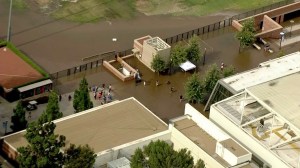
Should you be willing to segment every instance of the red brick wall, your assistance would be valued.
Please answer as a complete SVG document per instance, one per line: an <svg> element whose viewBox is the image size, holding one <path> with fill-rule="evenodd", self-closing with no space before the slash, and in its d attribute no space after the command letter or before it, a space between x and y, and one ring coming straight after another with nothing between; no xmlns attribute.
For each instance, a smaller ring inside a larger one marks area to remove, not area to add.
<svg viewBox="0 0 300 168"><path fill-rule="evenodd" d="M16 151L12 148L2 139L1 142L1 151L5 156L11 160L16 162L16 158L18 154L17 151Z"/></svg>
<svg viewBox="0 0 300 168"><path fill-rule="evenodd" d="M300 2L297 2L281 7L256 15L240 20L238 21L240 22L244 20L246 20L253 17L256 25L259 25L262 20L263 22L264 15L268 15L271 18L278 17L275 19L279 21L279 16L282 16L279 23L280 23L284 20L283 19L284 14L290 13L296 11L300 9Z"/></svg>

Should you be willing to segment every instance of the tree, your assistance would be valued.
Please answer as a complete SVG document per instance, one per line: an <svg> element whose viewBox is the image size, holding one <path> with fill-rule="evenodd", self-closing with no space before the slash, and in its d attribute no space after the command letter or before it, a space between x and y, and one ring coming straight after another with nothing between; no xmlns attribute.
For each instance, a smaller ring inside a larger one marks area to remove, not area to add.
<svg viewBox="0 0 300 168"><path fill-rule="evenodd" d="M13 116L11 118L11 122L14 124L11 126L11 130L12 128L13 132L15 132L25 129L27 125L26 114L26 112L22 105L21 101L20 100L17 104L16 108L13 111Z"/></svg>
<svg viewBox="0 0 300 168"><path fill-rule="evenodd" d="M143 152L141 149L137 149L132 157L131 163L131 167L134 168L141 168L145 167L154 168L160 167L169 168L178 167L193 168L194 165L193 158L190 153L187 149L182 149L178 151L173 150L173 148L169 144L164 141L157 140L159 141L151 142L146 146L145 146Z"/></svg>
<svg viewBox="0 0 300 168"><path fill-rule="evenodd" d="M205 164L203 160L199 159L196 164L194 168L206 168Z"/></svg>
<svg viewBox="0 0 300 168"><path fill-rule="evenodd" d="M90 97L88 89L88 84L86 79L84 78L83 78L80 83L79 89L78 90L76 89L74 94L73 105L73 106L76 111L76 112L80 112L91 108L93 107L93 104L91 100L90 101Z"/></svg>
<svg viewBox="0 0 300 168"><path fill-rule="evenodd" d="M240 42L240 47L244 48L245 47L251 45L255 40L255 31L254 22L253 18L247 20L242 23L243 26L241 31L237 32L236 37Z"/></svg>
<svg viewBox="0 0 300 168"><path fill-rule="evenodd" d="M173 47L172 48L170 56L171 58L171 64L174 66L179 66L179 65L187 60L187 53L185 47L180 43L177 44Z"/></svg>
<svg viewBox="0 0 300 168"><path fill-rule="evenodd" d="M225 67L222 72L223 79L224 78L225 78L235 74L235 68L231 65L232 66Z"/></svg>
<svg viewBox="0 0 300 168"><path fill-rule="evenodd" d="M199 37L195 35L191 38L190 38L188 47L186 49L187 55L186 59L191 61L196 62L200 60L202 56L199 48Z"/></svg>
<svg viewBox="0 0 300 168"><path fill-rule="evenodd" d="M144 168L146 165L145 160L146 162L146 160L143 153L142 149L138 148L137 148L134 153L134 154L131 159L130 167L133 168Z"/></svg>
<svg viewBox="0 0 300 168"><path fill-rule="evenodd" d="M159 72L157 73L164 71L166 68L166 64L164 60L162 60L162 59L159 55L155 55L151 63L151 68L155 70L155 72Z"/></svg>
<svg viewBox="0 0 300 168"><path fill-rule="evenodd" d="M34 122L29 125L26 131L25 137L29 144L25 147L21 147L16 150L20 153L17 157L17 161L19 162L20 167L27 168L44 168L48 167L55 168L59 168L63 166L64 159L63 154L60 149L65 146L65 137L61 135L54 134L54 130L56 126L53 122L49 122L44 124Z"/></svg>
<svg viewBox="0 0 300 168"><path fill-rule="evenodd" d="M73 144L71 144L69 148L65 150L65 162L64 167L67 168L92 168L95 162L96 155L93 150L88 145L80 146L77 147Z"/></svg>
<svg viewBox="0 0 300 168"><path fill-rule="evenodd" d="M221 71L216 64L214 64L209 67L209 68L205 73L205 74L203 78L203 86L205 90L206 93L210 94L213 90L215 86L216 85L218 80L221 79L222 75L221 76Z"/></svg>
<svg viewBox="0 0 300 168"><path fill-rule="evenodd" d="M243 29L244 31L248 31L254 33L255 33L256 30L255 29L254 19L252 18L246 20L241 24L243 25Z"/></svg>
<svg viewBox="0 0 300 168"><path fill-rule="evenodd" d="M53 91L51 91L49 97L48 103L46 109L46 111L44 111L39 119L41 123L44 123L49 122L62 117L63 115L63 114L60 110L58 102L58 95Z"/></svg>
<svg viewBox="0 0 300 168"><path fill-rule="evenodd" d="M201 102L203 100L203 96L204 90L203 85L200 79L198 74L194 73L191 77L188 78L184 88L185 88L185 97L188 101L193 102Z"/></svg>

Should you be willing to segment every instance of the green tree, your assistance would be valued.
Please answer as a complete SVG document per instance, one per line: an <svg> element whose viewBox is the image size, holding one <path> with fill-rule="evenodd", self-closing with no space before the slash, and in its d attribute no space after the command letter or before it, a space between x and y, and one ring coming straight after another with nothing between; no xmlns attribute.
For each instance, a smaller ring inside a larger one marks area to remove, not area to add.
<svg viewBox="0 0 300 168"><path fill-rule="evenodd" d="M199 37L195 35L193 37L189 39L189 44L187 48L186 49L187 55L186 59L191 61L196 62L200 60L202 56L200 51L199 44L200 46L199 41Z"/></svg>
<svg viewBox="0 0 300 168"><path fill-rule="evenodd" d="M46 111L44 111L39 119L41 123L44 123L49 122L62 117L63 115L63 114L60 110L58 102L58 95L53 91L51 91L49 97L48 103L46 109Z"/></svg>
<svg viewBox="0 0 300 168"><path fill-rule="evenodd" d="M13 132L15 132L25 129L27 125L26 114L26 112L22 105L21 101L20 100L17 104L16 108L13 111L13 116L11 117L11 121L13 125L11 126L11 130L12 128Z"/></svg>
<svg viewBox="0 0 300 168"><path fill-rule="evenodd" d="M237 32L236 37L240 42L240 46L239 51L241 47L243 48L247 46L252 45L255 40L255 32L254 21L253 19L249 19L245 21L242 24L243 26L241 31Z"/></svg>
<svg viewBox="0 0 300 168"><path fill-rule="evenodd" d="M216 64L212 64L205 73L204 77L203 78L203 86L206 93L210 94L213 90L215 86L216 85L218 80L221 79L222 75L221 76L221 71Z"/></svg>
<svg viewBox="0 0 300 168"><path fill-rule="evenodd" d="M178 151L174 151L172 147L167 143L164 141L157 140L159 141L151 142L146 146L145 146L143 152L141 149L137 149L132 157L131 163L131 167L134 168L141 168L145 167L154 168L160 167L169 168L178 167L193 168L194 164L193 162L193 158L188 150L184 149L182 149Z"/></svg>
<svg viewBox="0 0 300 168"><path fill-rule="evenodd" d="M194 168L206 168L205 164L203 160L199 159L196 164Z"/></svg>
<svg viewBox="0 0 300 168"><path fill-rule="evenodd" d="M225 67L222 72L223 79L224 78L225 78L235 74L235 68L232 66L227 66L229 67Z"/></svg>
<svg viewBox="0 0 300 168"><path fill-rule="evenodd" d="M90 97L88 89L88 84L86 78L83 78L80 83L78 91L76 88L74 95L73 104L73 106L76 111L76 112L80 112L91 108L93 107L93 104L91 100L90 101Z"/></svg>
<svg viewBox="0 0 300 168"><path fill-rule="evenodd" d="M203 85L199 77L199 74L195 73L190 77L188 78L186 83L184 87L185 89L185 97L188 101L193 102L201 102L203 100L203 96L204 90Z"/></svg>
<svg viewBox="0 0 300 168"><path fill-rule="evenodd" d="M80 146L77 147L73 144L71 144L69 148L65 150L65 162L64 167L67 168L92 168L95 162L96 156L96 155L93 150L88 145Z"/></svg>
<svg viewBox="0 0 300 168"><path fill-rule="evenodd" d="M149 163L144 163L147 161L144 156L142 149L138 148L137 148L134 153L134 154L131 159L130 166L132 168L143 168Z"/></svg>
<svg viewBox="0 0 300 168"><path fill-rule="evenodd" d="M184 46L180 43L176 44L173 48L172 46L170 57L171 57L171 64L174 66L179 66L179 65L187 60L187 52Z"/></svg>
<svg viewBox="0 0 300 168"><path fill-rule="evenodd" d="M17 157L18 162L20 167L27 168L44 168L48 167L55 168L59 168L63 166L64 159L63 154L60 149L65 146L65 136L53 134L56 126L53 122L49 122L44 124L33 122L29 126L26 130L25 138L26 138L29 144L25 147L21 147L16 150L20 153Z"/></svg>
<svg viewBox="0 0 300 168"><path fill-rule="evenodd" d="M166 68L166 64L164 60L159 56L161 55L155 55L151 63L151 68L155 70L155 72L159 72L157 73L164 71Z"/></svg>
<svg viewBox="0 0 300 168"><path fill-rule="evenodd" d="M243 25L243 29L242 30L244 31L248 31L254 33L256 32L255 27L254 19L252 18L246 20L241 24Z"/></svg>

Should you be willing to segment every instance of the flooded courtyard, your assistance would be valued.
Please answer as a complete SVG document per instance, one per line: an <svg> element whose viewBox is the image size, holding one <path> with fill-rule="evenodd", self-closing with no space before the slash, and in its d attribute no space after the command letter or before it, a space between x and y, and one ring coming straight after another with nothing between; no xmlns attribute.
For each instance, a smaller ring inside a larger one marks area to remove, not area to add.
<svg viewBox="0 0 300 168"><path fill-rule="evenodd" d="M33 10L13 11L12 22L12 42L25 53L46 70L50 73L52 73L79 65L84 63L82 58L97 54L116 50L121 51L132 48L134 39L145 35L158 36L162 38L166 38L172 36L219 21L229 16L220 15L201 17L176 17L167 15L147 16L140 14L134 19L130 20L115 20L104 22L82 24L69 22L61 20L53 20L49 16L38 13L38 8ZM96 85L109 84L113 85L114 98L119 100L133 96L167 123L169 119L179 116L183 114L186 101L180 102L179 99L180 95L184 95L184 85L187 79L193 72L182 72L179 68L174 70L173 74L159 75L151 71L134 57L126 60L129 64L140 71L142 75L142 79L146 81L146 87L141 83L136 85L134 81L123 82L116 77L102 66L91 70L55 80L56 90L62 94L67 94L75 90L84 75L87 79L90 86ZM275 51L272 55L261 50L259 51L253 48L246 48L239 52L239 44L235 37L235 31L230 26L222 29L201 35L201 47L207 49L205 56L205 66L202 59L198 64L197 69L201 76L210 64L214 64L221 65L222 61L226 65L233 65L238 72L244 71L256 67L259 63L276 57L279 49L277 45L271 43L271 48ZM7 26L8 1L0 0L1 5L0 23L3 23L0 28L0 38L6 38ZM286 54L298 50L299 46L289 46L285 48ZM204 108L201 104L193 104L200 112ZM171 87L175 87L175 92L170 92ZM160 85L156 86L155 81L159 81ZM167 81L172 82L167 85ZM116 37L115 41L111 40ZM205 112L204 115L209 116Z"/></svg>

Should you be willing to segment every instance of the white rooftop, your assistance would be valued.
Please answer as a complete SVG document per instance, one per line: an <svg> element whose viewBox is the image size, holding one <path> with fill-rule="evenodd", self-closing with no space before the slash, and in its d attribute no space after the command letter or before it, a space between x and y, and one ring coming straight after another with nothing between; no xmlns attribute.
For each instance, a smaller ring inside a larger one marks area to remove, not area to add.
<svg viewBox="0 0 300 168"><path fill-rule="evenodd" d="M154 38L147 39L145 42L151 46L155 48L155 50L159 51L160 50L166 49L172 47L160 38L158 37L152 37Z"/></svg>
<svg viewBox="0 0 300 168"><path fill-rule="evenodd" d="M280 116L296 127L296 128L300 135L300 91L299 87L300 85L300 72L288 76L277 79L258 85L246 89L246 91L268 110Z"/></svg>
<svg viewBox="0 0 300 168"><path fill-rule="evenodd" d="M187 61L179 65L181 69L183 69L185 72L196 68L196 66L192 63L189 61Z"/></svg>
<svg viewBox="0 0 300 168"><path fill-rule="evenodd" d="M225 78L221 80L221 83L225 83L230 89L232 93L233 92L237 93L245 89L246 88L257 85L262 83L288 75L300 71L300 53L299 51L288 55L259 64L259 67L254 69Z"/></svg>

